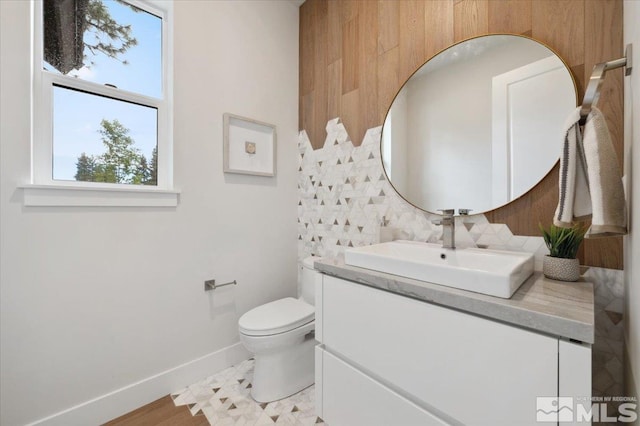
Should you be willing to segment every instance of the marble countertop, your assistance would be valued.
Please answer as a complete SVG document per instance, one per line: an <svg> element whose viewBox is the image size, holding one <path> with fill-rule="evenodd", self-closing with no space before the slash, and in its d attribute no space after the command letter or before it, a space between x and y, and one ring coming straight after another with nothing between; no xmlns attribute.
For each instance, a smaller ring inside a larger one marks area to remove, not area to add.
<svg viewBox="0 0 640 426"><path fill-rule="evenodd" d="M570 283L546 279L539 271L533 274L509 300L439 285L348 265L339 259L322 258L315 261L315 269L322 273L432 303L556 336L573 339L592 344L594 343L594 297L593 284L582 280Z"/></svg>

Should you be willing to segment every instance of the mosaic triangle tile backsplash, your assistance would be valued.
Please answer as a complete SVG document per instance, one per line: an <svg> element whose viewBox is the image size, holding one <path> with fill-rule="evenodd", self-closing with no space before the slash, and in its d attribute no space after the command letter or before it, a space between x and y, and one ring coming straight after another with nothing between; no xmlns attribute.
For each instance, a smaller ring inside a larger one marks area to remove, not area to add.
<svg viewBox="0 0 640 426"><path fill-rule="evenodd" d="M380 242L380 227L383 222L395 230L396 234L403 239L438 243L441 237L442 227L431 223L440 216L427 213L414 207L397 194L386 178L380 158L381 126L367 130L362 145L354 147L343 124L336 118L327 123L327 135L323 148L317 150L313 149L305 131L300 131L298 145L299 150L298 185L299 194L298 209L298 228L299 254L301 258L310 255L338 257L343 255L345 247L355 247ZM506 225L489 223L483 214L457 219L456 244L460 247L486 247L530 252L536 255L537 269L541 269L542 259L547 252L541 237L514 236Z"/></svg>

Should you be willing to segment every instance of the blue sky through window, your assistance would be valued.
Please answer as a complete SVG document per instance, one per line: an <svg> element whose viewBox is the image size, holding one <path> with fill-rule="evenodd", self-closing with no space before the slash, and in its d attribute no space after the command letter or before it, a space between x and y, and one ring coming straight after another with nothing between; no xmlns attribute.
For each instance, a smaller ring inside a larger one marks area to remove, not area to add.
<svg viewBox="0 0 640 426"><path fill-rule="evenodd" d="M54 87L54 127L53 131L54 149L54 180L75 180L76 164L79 155L83 152L90 156L102 154L105 150L99 132L101 119L111 120L116 119L124 126L130 130L129 135L135 140L135 145L150 162L152 150L156 146L157 124L157 109L90 94L61 87Z"/></svg>
<svg viewBox="0 0 640 426"><path fill-rule="evenodd" d="M84 152L88 155L99 155L105 151L99 132L101 119L111 120L116 119L130 131L129 135L134 139L135 145L150 162L152 150L157 145L157 113L156 109L58 87L53 90L54 97L53 130L54 149L53 162L53 178L57 180L75 180L77 158ZM112 84L121 89L156 98L162 98L162 23L160 18L139 9L137 13L129 7L112 0L102 0L112 18L121 25L131 25L132 35L139 42L119 57L129 63L126 65L101 53L93 55L85 48L87 59L83 68L70 72L69 75L100 84ZM93 34L85 31L85 41L93 40ZM50 65L44 64L45 69L58 73Z"/></svg>

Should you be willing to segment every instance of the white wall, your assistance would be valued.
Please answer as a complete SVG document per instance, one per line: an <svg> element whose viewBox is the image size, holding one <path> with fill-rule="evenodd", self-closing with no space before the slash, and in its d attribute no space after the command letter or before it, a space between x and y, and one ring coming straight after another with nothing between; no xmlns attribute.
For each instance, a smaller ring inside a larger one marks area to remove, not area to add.
<svg viewBox="0 0 640 426"><path fill-rule="evenodd" d="M640 3L635 0L624 0L624 44L633 43L633 74L625 79L625 174L627 178L627 189L629 204L628 210L630 218L630 233L625 238L625 340L628 358L626 377L626 383L629 388L629 392L638 395L637 387L640 383L640 230L640 54L640 29L638 25L640 21Z"/></svg>
<svg viewBox="0 0 640 426"><path fill-rule="evenodd" d="M248 309L273 299L296 294L296 201L298 73L298 8L293 2L175 1L175 70L174 165L175 185L182 191L178 208L23 208L19 186L28 182L30 173L29 25L29 1L0 1L1 26L0 183L1 277L1 424L8 426L35 421L238 343L237 318ZM278 135L277 177L270 178L222 174L222 114L226 111L276 124ZM185 385L186 376L178 374L170 383L147 391L146 398L159 397ZM95 424L135 407L125 399L84 424ZM210 278L225 281L237 279L239 285L204 293L203 280Z"/></svg>

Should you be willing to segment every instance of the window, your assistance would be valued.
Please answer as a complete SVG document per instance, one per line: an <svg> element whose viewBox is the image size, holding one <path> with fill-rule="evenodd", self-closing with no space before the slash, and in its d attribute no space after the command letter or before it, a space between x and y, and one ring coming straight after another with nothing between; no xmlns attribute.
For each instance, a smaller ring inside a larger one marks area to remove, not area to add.
<svg viewBox="0 0 640 426"><path fill-rule="evenodd" d="M157 2L133 0L39 0L34 3L34 86L32 184L82 189L99 188L127 188L172 190L171 111L171 85L169 13L170 2Z"/></svg>

